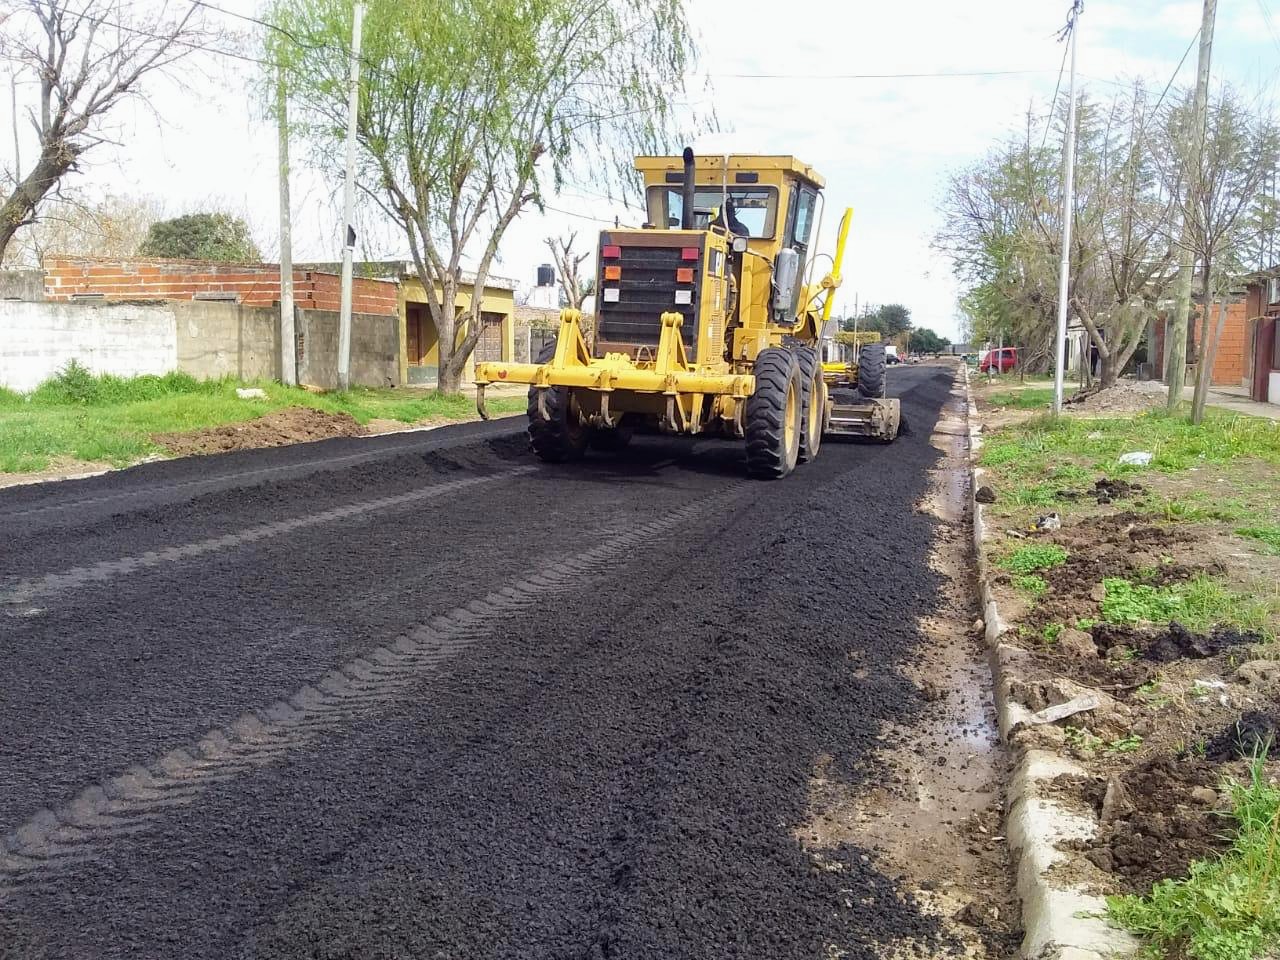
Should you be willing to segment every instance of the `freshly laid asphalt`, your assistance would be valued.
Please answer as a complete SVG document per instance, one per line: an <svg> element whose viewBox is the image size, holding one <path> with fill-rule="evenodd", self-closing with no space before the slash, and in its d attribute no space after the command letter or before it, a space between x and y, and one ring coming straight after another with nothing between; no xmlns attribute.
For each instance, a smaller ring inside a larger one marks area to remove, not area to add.
<svg viewBox="0 0 1280 960"><path fill-rule="evenodd" d="M910 896L852 846L811 853L798 843L816 767L857 784L877 778L871 756L887 723L907 723L923 704L901 671L926 641L915 620L936 610L939 581L927 562L936 520L916 508L939 455L927 439L953 381L949 367L895 368L890 384L912 429L891 446L827 443L817 460L778 483L745 482L740 444L641 437L623 454L555 468L534 461L517 420L146 465L102 477L0 491L0 957L297 958L878 958L904 937L944 955L950 946Z"/></svg>

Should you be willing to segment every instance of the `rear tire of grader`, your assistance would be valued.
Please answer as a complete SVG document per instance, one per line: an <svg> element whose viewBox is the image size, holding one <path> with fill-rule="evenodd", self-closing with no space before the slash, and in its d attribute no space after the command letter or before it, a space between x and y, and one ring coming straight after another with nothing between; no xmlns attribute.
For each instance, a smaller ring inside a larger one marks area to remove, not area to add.
<svg viewBox="0 0 1280 960"><path fill-rule="evenodd" d="M802 427L798 457L798 462L805 463L815 459L820 448L826 424L827 401L826 388L817 351L811 347L798 347L795 352L800 373L803 396Z"/></svg>
<svg viewBox="0 0 1280 960"><path fill-rule="evenodd" d="M744 425L748 474L759 479L781 479L793 470L798 460L803 423L803 390L796 355L784 348L768 348L760 352L754 364L755 391L746 401Z"/></svg>
<svg viewBox="0 0 1280 960"><path fill-rule="evenodd" d="M582 459L588 442L588 431L571 411L571 399L568 388L561 387L541 389L531 386L528 392L527 416L530 441L536 456L545 462L558 463ZM536 361L541 364L550 361L555 353L556 341L552 340L543 346ZM539 407L539 392L545 392L545 419Z"/></svg>
<svg viewBox="0 0 1280 960"><path fill-rule="evenodd" d="M858 390L864 397L876 399L885 397L886 369L886 358L885 345L882 343L862 344L859 352L857 386Z"/></svg>

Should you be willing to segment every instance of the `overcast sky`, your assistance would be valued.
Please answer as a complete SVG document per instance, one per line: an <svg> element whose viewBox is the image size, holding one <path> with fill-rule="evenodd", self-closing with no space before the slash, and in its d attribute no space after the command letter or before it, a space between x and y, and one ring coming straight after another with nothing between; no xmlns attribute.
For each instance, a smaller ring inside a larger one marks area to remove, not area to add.
<svg viewBox="0 0 1280 960"><path fill-rule="evenodd" d="M688 80L693 97L713 106L722 129L694 142L699 152L792 153L816 167L827 178L827 238L843 206L856 210L837 313L859 302L901 302L911 308L915 322L950 337L956 332L956 288L947 262L929 249L938 222L937 205L947 173L972 161L1017 125L1030 105L1040 121L1058 77L1064 47L1054 41L1069 6L1060 0L894 0L890 3L861 0L788 0L781 30L778 3L761 0L690 0L690 12L702 39L701 75ZM200 66L205 75L185 90L168 85L155 89L156 114L134 109L119 118L120 147L102 147L74 186L88 193L143 193L162 198L168 216L217 203L246 216L268 259L278 251L275 129L263 123L254 91L256 65L224 57ZM1081 20L1080 70L1083 89L1104 96L1115 81L1144 76L1157 91L1165 86L1199 26L1200 3L1148 0L1087 0ZM1271 103L1280 56L1280 0L1220 0L1213 75ZM549 202L561 212L526 215L509 230L495 271L529 285L536 265L547 260L542 238L576 228L590 247L601 222L640 222L642 215L577 186ZM339 254L336 209L342 174L339 170L297 170L294 183L295 257L334 260ZM407 250L392 234L369 235L372 256L403 256ZM221 7L248 15L262 12L260 0L218 0ZM858 77L854 74L985 73L992 76ZM1178 77L1185 84L1195 76L1194 49ZM228 16L229 27L248 26Z"/></svg>

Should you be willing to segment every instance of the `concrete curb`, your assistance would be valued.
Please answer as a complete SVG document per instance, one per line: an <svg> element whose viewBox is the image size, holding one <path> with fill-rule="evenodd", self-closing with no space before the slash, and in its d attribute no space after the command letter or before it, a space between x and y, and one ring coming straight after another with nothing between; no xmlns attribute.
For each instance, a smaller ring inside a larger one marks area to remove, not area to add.
<svg viewBox="0 0 1280 960"><path fill-rule="evenodd" d="M1105 910L1105 900L1050 876L1053 867L1069 858L1056 847L1060 841L1092 838L1099 826L1095 818L1074 812L1046 796L1045 785L1061 774L1085 772L1068 758L1043 750L1030 749L1021 753L1007 786L1006 836L1015 870L1015 887L1021 904L1024 938L1020 953L1025 960L1107 960L1134 955L1139 945L1132 937L1095 916ZM964 368L964 386L967 405L974 547L980 596L992 674L999 731L1005 744L1030 711L1012 696L1020 662L1026 652L1001 640L1008 626L1002 621L991 585L990 564L984 546L986 531L983 506L974 498L984 472L976 465L982 442L966 364Z"/></svg>

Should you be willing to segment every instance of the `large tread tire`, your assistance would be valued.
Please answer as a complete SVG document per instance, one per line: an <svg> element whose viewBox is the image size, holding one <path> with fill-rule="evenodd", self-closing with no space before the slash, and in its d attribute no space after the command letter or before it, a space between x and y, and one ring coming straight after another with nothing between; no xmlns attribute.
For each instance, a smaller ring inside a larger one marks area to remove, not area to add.
<svg viewBox="0 0 1280 960"><path fill-rule="evenodd" d="M571 400L568 388L560 387L546 389L546 405L547 419L542 417L538 401L539 389L531 386L528 392L527 416L530 442L536 456L545 462L560 463L582 459L588 444L588 430L577 421L571 410ZM550 361L555 353L556 341L552 340L544 345L536 361L540 364Z"/></svg>
<svg viewBox="0 0 1280 960"><path fill-rule="evenodd" d="M865 398L882 398L886 396L886 358L885 345L881 343L862 344L859 351L857 389Z"/></svg>
<svg viewBox="0 0 1280 960"><path fill-rule="evenodd" d="M798 463L806 463L815 459L819 451L826 422L826 391L817 349L807 346L800 346L795 349L803 393L802 414L802 428L798 458Z"/></svg>
<svg viewBox="0 0 1280 960"><path fill-rule="evenodd" d="M761 479L782 479L793 470L798 460L800 435L802 431L802 391L799 366L794 352L781 348L768 348L760 352L754 364L755 390L746 401L744 429L746 441L747 470L751 476Z"/></svg>

